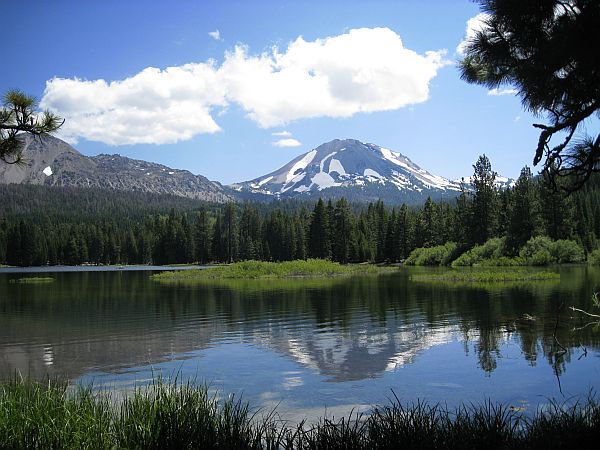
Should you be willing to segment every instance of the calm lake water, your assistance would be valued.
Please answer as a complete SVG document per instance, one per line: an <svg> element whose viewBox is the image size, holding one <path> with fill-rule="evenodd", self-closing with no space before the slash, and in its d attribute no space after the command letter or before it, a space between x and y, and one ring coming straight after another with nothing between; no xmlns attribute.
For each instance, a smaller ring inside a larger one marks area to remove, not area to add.
<svg viewBox="0 0 600 450"><path fill-rule="evenodd" d="M600 289L600 270L584 267L560 268L561 281L479 286L432 284L411 281L409 276L424 269L401 269L391 274L327 280L245 281L229 285L167 286L149 280L149 271L73 272L50 273L55 280L52 284L17 284L10 280L35 274L0 273L0 379L11 378L16 372L33 377L58 376L113 389L128 389L160 374L207 384L222 393L239 393L255 407L274 408L290 420L368 410L371 405L385 403L394 395L408 403L421 399L454 406L464 402L481 402L489 399L533 411L551 398L561 400L585 396L600 387L600 329L585 317L568 310L569 306L592 310L591 294ZM557 339L567 352L561 355Z"/></svg>

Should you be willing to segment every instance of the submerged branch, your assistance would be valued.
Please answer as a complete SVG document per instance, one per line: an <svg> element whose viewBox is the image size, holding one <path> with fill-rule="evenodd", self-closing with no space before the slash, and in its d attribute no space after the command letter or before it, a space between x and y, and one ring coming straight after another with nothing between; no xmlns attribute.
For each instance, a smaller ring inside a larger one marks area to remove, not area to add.
<svg viewBox="0 0 600 450"><path fill-rule="evenodd" d="M580 309L576 308L572 306L568 309L582 313L588 316L593 317L600 319L600 315L593 314Z"/></svg>

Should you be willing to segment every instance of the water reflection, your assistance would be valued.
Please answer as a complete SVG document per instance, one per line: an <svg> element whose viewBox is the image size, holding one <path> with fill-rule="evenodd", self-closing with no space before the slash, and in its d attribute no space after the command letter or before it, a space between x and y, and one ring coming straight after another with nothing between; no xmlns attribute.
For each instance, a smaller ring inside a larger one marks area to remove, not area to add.
<svg viewBox="0 0 600 450"><path fill-rule="evenodd" d="M29 285L9 283L16 275L0 275L0 377L7 378L16 372L40 378L47 374L75 378L94 371L121 372L128 368L190 358L203 358L203 350L218 348L226 353L230 344L251 345L278 354L323 377L326 382L344 382L374 379L416 362L420 356L434 348L455 342L460 343L464 357L475 357L477 369L466 364L464 371L480 370L489 375L498 369L502 359L517 345L520 357L532 368L543 361L561 375L583 347L597 356L600 345L598 327L584 327L586 318L572 315L567 306L591 309L591 293L600 280L600 271L583 267L563 269L560 284L539 282L504 286L470 287L411 282L405 269L393 275L332 280L221 284L182 287L164 286L150 281L146 272L57 273L53 284ZM283 389L293 389L303 385L303 377L293 373L285 378ZM567 350L560 356L558 343Z"/></svg>

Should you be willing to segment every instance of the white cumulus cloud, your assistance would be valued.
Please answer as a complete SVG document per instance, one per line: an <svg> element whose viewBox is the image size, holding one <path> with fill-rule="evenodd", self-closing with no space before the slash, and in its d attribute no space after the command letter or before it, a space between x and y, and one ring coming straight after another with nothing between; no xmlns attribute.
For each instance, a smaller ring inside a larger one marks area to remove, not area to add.
<svg viewBox="0 0 600 450"><path fill-rule="evenodd" d="M457 45L456 51L460 56L464 56L467 44L474 38L477 32L484 30L486 26L485 23L490 17L490 15L486 13L479 13L474 17L470 18L467 22L465 36L461 42Z"/></svg>
<svg viewBox="0 0 600 450"><path fill-rule="evenodd" d="M221 41L220 31L217 28L217 30L209 32L208 35L212 38L217 41Z"/></svg>
<svg viewBox="0 0 600 450"><path fill-rule="evenodd" d="M219 70L228 86L228 97L241 105L252 119L264 128L279 126L297 119L320 117L349 117L356 113L394 110L409 105L426 101L429 95L429 82L444 64L444 51L431 51L421 55L404 47L400 36L388 28L363 29L351 30L346 34L308 42L300 37L290 44L285 52L281 53L275 47L272 52L256 56L249 55L247 47L237 46L234 51L227 54L225 61Z"/></svg>
<svg viewBox="0 0 600 450"><path fill-rule="evenodd" d="M488 96L497 96L510 95L514 95L518 93L519 92L515 89L504 89L494 88L488 91Z"/></svg>
<svg viewBox="0 0 600 450"><path fill-rule="evenodd" d="M68 79L54 78L48 81L40 104L41 108L53 110L66 120L58 135L74 144L80 137L112 145L151 143L158 144L173 143L191 138L196 134L218 132L220 128L211 115L213 107L226 105L224 88L211 62L171 67L162 70L150 67L132 77L117 81Z"/></svg>
<svg viewBox="0 0 600 450"><path fill-rule="evenodd" d="M272 143L273 146L280 147L284 148L297 147L302 145L299 141L293 138L284 138L286 139L281 139Z"/></svg>
<svg viewBox="0 0 600 450"><path fill-rule="evenodd" d="M283 51L276 48L259 55L253 55L246 46L239 45L225 54L222 65L211 61L161 69L150 67L126 79L113 81L54 78L48 81L40 105L66 118L60 136L73 143L82 138L114 145L146 143L164 144L187 140L198 134L218 132L220 128L214 119L231 104L238 104L246 111L249 118L264 128L278 127L295 120L320 117L349 117L357 113L394 110L425 101L429 98L429 83L446 63L444 50L421 53L405 48L399 35L388 28L361 28L333 37L306 41L300 36Z"/></svg>

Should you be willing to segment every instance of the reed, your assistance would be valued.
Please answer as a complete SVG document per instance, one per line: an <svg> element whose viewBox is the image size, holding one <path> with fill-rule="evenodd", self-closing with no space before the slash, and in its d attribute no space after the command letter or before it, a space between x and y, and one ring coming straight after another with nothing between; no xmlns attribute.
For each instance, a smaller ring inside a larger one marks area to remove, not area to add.
<svg viewBox="0 0 600 450"><path fill-rule="evenodd" d="M286 425L273 413L258 417L245 402L232 396L223 400L209 393L208 387L161 380L157 380L117 401L111 401L111 393L80 387L70 387L64 382L40 382L16 379L0 384L0 449L110 449L117 448L140 449L317 449L321 448L334 449L467 449L488 448L501 449L596 448L600 434L600 407L592 397L581 403L570 404L552 403L529 416L507 406L488 402L480 405L470 404L453 409L421 402L405 405L395 395L387 405L374 407L369 415L356 414L337 420L323 418L312 424Z"/></svg>
<svg viewBox="0 0 600 450"><path fill-rule="evenodd" d="M490 283L535 281L560 280L560 274L554 272L533 270L529 270L525 268L506 268L499 267L495 268L487 268L484 270L465 269L459 268L450 269L441 273L421 274L415 274L411 276L411 281L426 282L474 283Z"/></svg>
<svg viewBox="0 0 600 450"><path fill-rule="evenodd" d="M200 281L220 279L260 279L283 278L314 278L358 274L373 274L381 271L394 270L390 268L383 268L366 264L353 264L343 265L339 263L320 259L310 259L306 260L300 260L277 262L253 261L245 261L204 269L180 271L168 271L150 276L153 280L162 282L189 283Z"/></svg>

